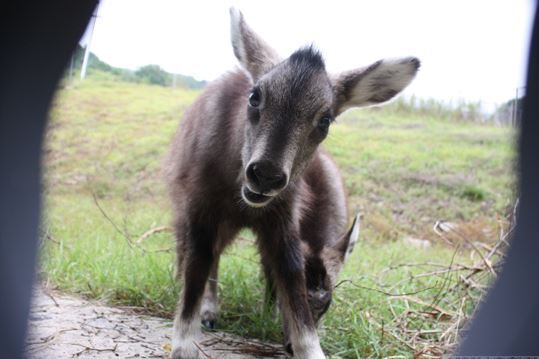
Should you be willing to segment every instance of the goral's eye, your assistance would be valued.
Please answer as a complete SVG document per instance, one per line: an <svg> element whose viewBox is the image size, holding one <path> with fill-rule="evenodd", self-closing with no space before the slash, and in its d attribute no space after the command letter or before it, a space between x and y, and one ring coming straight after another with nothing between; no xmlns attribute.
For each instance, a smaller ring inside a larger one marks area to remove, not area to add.
<svg viewBox="0 0 539 359"><path fill-rule="evenodd" d="M260 104L261 99L260 98L260 92L256 87L255 89L253 89L248 99L250 107L257 108Z"/></svg>
<svg viewBox="0 0 539 359"><path fill-rule="evenodd" d="M327 131L331 122L332 122L332 119L330 115L323 115L325 116L321 117L318 123L318 128L323 131Z"/></svg>

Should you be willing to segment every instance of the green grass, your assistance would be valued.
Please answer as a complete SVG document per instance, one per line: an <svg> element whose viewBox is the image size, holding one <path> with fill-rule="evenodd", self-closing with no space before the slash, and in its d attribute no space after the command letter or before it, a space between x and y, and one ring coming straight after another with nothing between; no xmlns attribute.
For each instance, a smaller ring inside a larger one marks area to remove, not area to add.
<svg viewBox="0 0 539 359"><path fill-rule="evenodd" d="M458 272L420 275L457 262L472 265L468 250L458 250L445 244L432 230L434 222L441 219L477 229L478 237L468 239L495 242L500 222L512 200L513 133L508 129L468 122L443 120L424 114L400 113L393 108L388 110L372 109L345 113L331 129L325 144L341 168L349 196L351 212L359 209L364 215L361 240L341 275L342 283L336 288L334 302L320 330L323 347L328 354L343 357L382 357L396 355L409 357L445 341L442 335L462 310L463 315L470 315L482 291L460 285ZM137 244L137 239L148 229L169 224L170 210L160 171L162 159L183 112L200 92L121 82L112 76L97 72L84 81L67 84L59 91L51 112L45 158L45 194L41 275L44 280L64 290L117 304L138 306L153 314L171 316L180 290L175 280L173 240L169 232L158 233ZM280 322L262 310L263 289L257 255L251 233L243 232L239 241L226 251L220 266L220 284L221 316L218 329L241 335L275 341L281 341ZM430 240L433 245L426 250L404 245L404 236ZM415 342L404 343L411 334L418 334ZM451 314L448 320L432 303ZM486 283L491 279L485 275L479 282ZM408 293L410 298L389 295Z"/></svg>

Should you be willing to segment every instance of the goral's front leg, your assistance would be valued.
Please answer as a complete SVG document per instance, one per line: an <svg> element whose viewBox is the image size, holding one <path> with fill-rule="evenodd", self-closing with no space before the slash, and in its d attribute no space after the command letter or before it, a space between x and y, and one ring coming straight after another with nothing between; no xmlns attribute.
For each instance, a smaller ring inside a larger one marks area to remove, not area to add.
<svg viewBox="0 0 539 359"><path fill-rule="evenodd" d="M295 358L306 359L321 359L325 357L320 345L314 321L308 304L304 268L304 260L298 237L292 234L283 236L262 238L260 242L262 255L271 265L284 322Z"/></svg>
<svg viewBox="0 0 539 359"><path fill-rule="evenodd" d="M185 240L184 265L184 271L183 275L184 283L184 287L178 305L174 322L172 345L172 359L194 359L199 357L199 350L196 343L199 339L201 335L200 322L200 313L202 297L210 271L216 259L213 249L215 241L215 231L213 227L204 223L194 221L185 226L178 226L177 236L184 236L178 240Z"/></svg>

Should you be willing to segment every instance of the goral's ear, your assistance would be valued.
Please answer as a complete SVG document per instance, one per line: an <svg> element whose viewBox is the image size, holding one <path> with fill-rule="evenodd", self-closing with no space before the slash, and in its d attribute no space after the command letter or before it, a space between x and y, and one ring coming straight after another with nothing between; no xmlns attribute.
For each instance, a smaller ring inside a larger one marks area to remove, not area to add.
<svg viewBox="0 0 539 359"><path fill-rule="evenodd" d="M359 237L360 229L360 214L358 213L355 217L351 227L345 235L341 239L337 245L337 249L341 254L343 262L345 261L352 252L357 241Z"/></svg>
<svg viewBox="0 0 539 359"><path fill-rule="evenodd" d="M274 49L273 49L249 27L245 21L242 13L237 8L230 8L231 24L231 38L234 54L244 69L248 71L255 83L266 71L267 71L276 64L280 62L280 58Z"/></svg>
<svg viewBox="0 0 539 359"><path fill-rule="evenodd" d="M333 77L332 81L336 98L336 106L335 111L337 115L353 107L361 107L379 104L387 101L393 98L411 83L415 76L420 66L420 61L414 57L406 57L408 58L388 59L380 60L366 67L344 72Z"/></svg>

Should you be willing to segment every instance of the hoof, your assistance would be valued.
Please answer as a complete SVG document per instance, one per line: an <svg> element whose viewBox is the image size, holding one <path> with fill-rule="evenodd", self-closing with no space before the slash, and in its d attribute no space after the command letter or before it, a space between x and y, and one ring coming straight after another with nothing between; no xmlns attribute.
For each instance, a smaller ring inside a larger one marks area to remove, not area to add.
<svg viewBox="0 0 539 359"><path fill-rule="evenodd" d="M212 319L206 319L201 321L202 325L208 329L215 329L215 327L216 321Z"/></svg>
<svg viewBox="0 0 539 359"><path fill-rule="evenodd" d="M294 353L293 352L292 345L289 341L287 344L286 342L285 349L286 353L291 357L293 357Z"/></svg>
<svg viewBox="0 0 539 359"><path fill-rule="evenodd" d="M201 310L201 323L205 328L210 329L215 329L217 320L217 316L218 316L216 307L212 306L211 308L203 308L203 310Z"/></svg>
<svg viewBox="0 0 539 359"><path fill-rule="evenodd" d="M185 348L178 347L173 350L171 358L174 359L198 359L199 357L198 349L194 345L189 347Z"/></svg>

